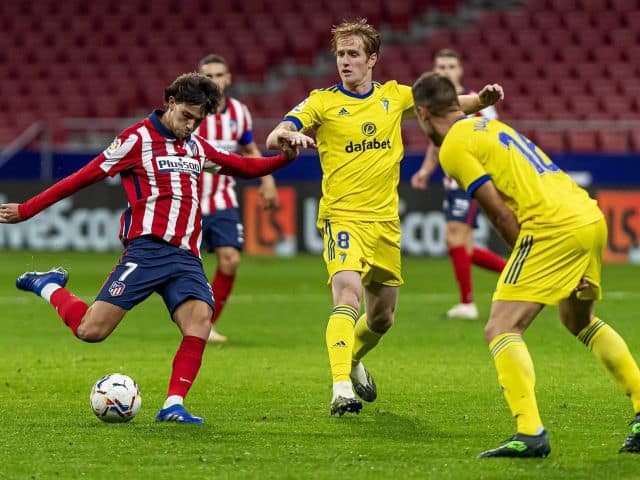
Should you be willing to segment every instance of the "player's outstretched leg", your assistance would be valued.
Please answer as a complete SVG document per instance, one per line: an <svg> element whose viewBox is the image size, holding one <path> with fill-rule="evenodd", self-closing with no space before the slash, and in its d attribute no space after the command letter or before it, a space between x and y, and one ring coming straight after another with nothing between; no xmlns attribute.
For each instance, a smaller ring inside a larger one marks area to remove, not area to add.
<svg viewBox="0 0 640 480"><path fill-rule="evenodd" d="M69 275L67 271L62 267L58 267L45 272L26 272L19 276L16 282L16 287L19 289L32 292L39 296L46 295L48 290L58 287L63 287L67 284Z"/></svg>
<svg viewBox="0 0 640 480"><path fill-rule="evenodd" d="M526 435L518 433L509 439L502 445L494 449L483 452L477 458L506 457L532 458L536 457L543 458L548 456L551 450L546 430L537 435Z"/></svg>
<svg viewBox="0 0 640 480"><path fill-rule="evenodd" d="M68 281L69 275L67 271L61 267L58 267L46 272L27 272L21 275L16 281L17 288L23 290L32 292L41 297L52 305L61 319L70 329L77 338L78 336L78 328L88 309L88 305L64 288Z"/></svg>

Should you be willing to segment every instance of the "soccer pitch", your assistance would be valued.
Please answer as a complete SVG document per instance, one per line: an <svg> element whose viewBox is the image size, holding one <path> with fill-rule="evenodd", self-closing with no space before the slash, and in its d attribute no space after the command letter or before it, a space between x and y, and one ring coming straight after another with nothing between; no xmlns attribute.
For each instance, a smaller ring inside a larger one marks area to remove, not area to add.
<svg viewBox="0 0 640 480"><path fill-rule="evenodd" d="M220 321L219 329L231 338L229 345L208 347L201 371L186 403L191 412L206 418L205 426L154 423L154 416L164 400L172 358L181 338L158 296L131 311L111 337L101 344L85 344L74 338L47 303L14 287L15 277L25 270L41 270L63 264L70 272L69 289L90 302L120 254L3 252L0 267L0 304L3 332L0 338L0 478L193 478L307 479L380 478L546 478L637 478L639 457L616 453L627 434L633 414L629 403L591 353L560 326L555 308L545 309L525 336L536 367L539 407L553 447L550 458L533 460L475 459L479 451L494 447L516 430L499 389L492 361L482 336L483 321L445 320L440 314L457 301L451 267L447 259L406 258L395 327L365 360L378 385L379 397L374 404L366 404L360 416L329 417L330 377L323 335L331 304L321 257L283 259L244 258L235 290ZM639 268L626 265L604 266L604 299L597 312L624 336L637 359L640 354L640 327L637 316L640 295ZM94 381L110 372L127 373L139 383L143 397L141 413L129 424L102 424L90 411L88 397ZM493 274L473 269L476 300L485 318L496 278ZM213 271L213 257L207 255L205 262L208 275Z"/></svg>

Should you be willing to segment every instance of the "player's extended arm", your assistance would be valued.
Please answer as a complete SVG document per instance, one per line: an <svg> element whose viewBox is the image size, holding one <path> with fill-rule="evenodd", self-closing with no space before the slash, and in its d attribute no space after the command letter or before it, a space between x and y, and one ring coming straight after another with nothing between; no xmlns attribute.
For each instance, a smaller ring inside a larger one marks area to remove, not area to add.
<svg viewBox="0 0 640 480"><path fill-rule="evenodd" d="M315 141L311 138L298 131L296 126L292 121L285 120L276 126L276 128L267 136L266 147L269 149L281 149L284 142L294 147L309 148L315 148L316 146Z"/></svg>
<svg viewBox="0 0 640 480"><path fill-rule="evenodd" d="M520 227L512 210L507 206L492 182L488 180L474 191L473 196L479 204L491 222L509 246L513 248L515 244L520 231Z"/></svg>
<svg viewBox="0 0 640 480"><path fill-rule="evenodd" d="M493 105L504 98L504 93L502 87L498 84L491 84L485 86L481 91L476 94L464 95L459 95L458 98L463 111L467 114L471 114L481 110L488 106Z"/></svg>
<svg viewBox="0 0 640 480"><path fill-rule="evenodd" d="M411 184L413 188L421 190L427 190L428 182L438 165L438 156L439 148L431 144L427 149L423 162L419 170L411 177Z"/></svg>
<svg viewBox="0 0 640 480"><path fill-rule="evenodd" d="M216 173L248 179L262 177L275 171L287 165L295 160L298 155L298 149L286 143L282 143L279 148L284 152L275 156L265 157L244 157L240 155L232 153L225 153L215 150L207 153L207 159L217 165L223 167L217 171L212 169L212 173Z"/></svg>
<svg viewBox="0 0 640 480"><path fill-rule="evenodd" d="M276 210L280 207L276 183L274 177L271 175L267 175L261 178L261 186L259 190L260 197L262 201L262 205L265 210ZM246 145L242 145L240 149L243 155L253 157L259 157L262 155L255 142L252 142Z"/></svg>
<svg viewBox="0 0 640 480"><path fill-rule="evenodd" d="M6 204L0 206L0 223L17 223L30 218L60 200L69 196L83 188L107 177L107 173L102 170L99 165L105 159L100 155L83 167L71 175L59 181L44 191L21 204Z"/></svg>

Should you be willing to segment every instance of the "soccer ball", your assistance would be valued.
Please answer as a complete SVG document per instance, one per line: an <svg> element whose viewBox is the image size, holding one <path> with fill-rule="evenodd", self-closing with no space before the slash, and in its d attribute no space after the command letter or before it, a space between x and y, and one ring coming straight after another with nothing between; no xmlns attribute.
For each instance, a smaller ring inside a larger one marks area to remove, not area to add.
<svg viewBox="0 0 640 480"><path fill-rule="evenodd" d="M139 412L141 405L141 396L140 391L135 381L128 376L114 372L99 379L93 387L90 396L90 405L93 412L100 420L110 423L121 423L130 421Z"/></svg>

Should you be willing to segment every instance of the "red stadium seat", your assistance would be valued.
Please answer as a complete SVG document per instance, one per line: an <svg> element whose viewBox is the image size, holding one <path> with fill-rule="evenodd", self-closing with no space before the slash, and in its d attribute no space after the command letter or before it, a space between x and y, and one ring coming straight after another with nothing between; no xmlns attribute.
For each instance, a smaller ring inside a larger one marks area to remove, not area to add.
<svg viewBox="0 0 640 480"><path fill-rule="evenodd" d="M633 130L630 132L631 144L631 151L634 152L640 152L640 130Z"/></svg>
<svg viewBox="0 0 640 480"><path fill-rule="evenodd" d="M566 151L566 146L564 134L563 130L551 130L541 129L535 131L532 139L543 151L551 153L557 153Z"/></svg>
<svg viewBox="0 0 640 480"><path fill-rule="evenodd" d="M624 130L620 131L614 130L602 130L598 132L599 140L599 146L601 151L611 153L627 153L631 152L631 145L629 131Z"/></svg>
<svg viewBox="0 0 640 480"><path fill-rule="evenodd" d="M594 152L598 150L597 139L597 131L584 130L584 131L567 131L568 149L572 152Z"/></svg>

